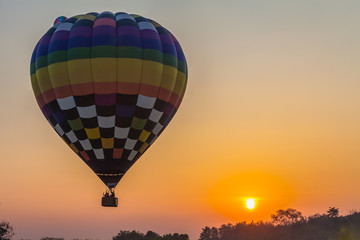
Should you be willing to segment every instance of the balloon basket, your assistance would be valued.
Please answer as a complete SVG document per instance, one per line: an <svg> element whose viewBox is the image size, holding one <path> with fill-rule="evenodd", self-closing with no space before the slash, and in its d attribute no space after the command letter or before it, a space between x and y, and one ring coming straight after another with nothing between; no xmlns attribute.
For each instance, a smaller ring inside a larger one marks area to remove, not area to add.
<svg viewBox="0 0 360 240"><path fill-rule="evenodd" d="M109 196L110 197L104 196L106 197L102 197L102 206L105 207L117 207L118 205L118 198Z"/></svg>

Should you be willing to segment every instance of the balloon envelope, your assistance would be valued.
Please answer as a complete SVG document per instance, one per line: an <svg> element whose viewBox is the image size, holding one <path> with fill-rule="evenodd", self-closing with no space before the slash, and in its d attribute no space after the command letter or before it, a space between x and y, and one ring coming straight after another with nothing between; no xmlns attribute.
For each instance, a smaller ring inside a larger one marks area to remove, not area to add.
<svg viewBox="0 0 360 240"><path fill-rule="evenodd" d="M164 129L177 111L185 92L187 80L187 66L184 54L176 38L166 29L154 21L134 14L104 12L78 15L70 18L59 17L36 45L31 60L31 81L34 93L39 106L49 123L70 147L95 173L108 187L115 187L125 173L149 147Z"/></svg>

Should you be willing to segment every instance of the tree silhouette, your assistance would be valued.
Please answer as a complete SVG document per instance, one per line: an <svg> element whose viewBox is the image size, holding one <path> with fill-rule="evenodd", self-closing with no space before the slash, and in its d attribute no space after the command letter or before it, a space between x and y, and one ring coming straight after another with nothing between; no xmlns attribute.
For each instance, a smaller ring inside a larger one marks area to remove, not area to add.
<svg viewBox="0 0 360 240"><path fill-rule="evenodd" d="M296 210L297 209L289 208L286 210L279 209L276 213L271 215L272 221L275 225L288 225L293 224L297 222L303 221L304 219L301 212Z"/></svg>
<svg viewBox="0 0 360 240"><path fill-rule="evenodd" d="M14 230L13 227L7 222L4 221L0 222L0 239L11 239L14 234Z"/></svg>
<svg viewBox="0 0 360 240"><path fill-rule="evenodd" d="M186 234L181 234L175 233L173 234L167 234L163 235L162 239L165 240L189 240L189 236Z"/></svg>
<svg viewBox="0 0 360 240"><path fill-rule="evenodd" d="M201 233L200 236L199 240L211 240L210 237L210 231L211 231L209 227L205 226L207 227L203 228Z"/></svg>
<svg viewBox="0 0 360 240"><path fill-rule="evenodd" d="M152 231L148 231L145 235L144 238L147 240L160 240L162 239L160 235Z"/></svg>
<svg viewBox="0 0 360 240"><path fill-rule="evenodd" d="M152 231L148 231L145 235L143 233L136 231L120 231L117 235L113 237L113 240L189 240L189 236L186 234L181 234L177 233L171 234L166 234L162 236Z"/></svg>
<svg viewBox="0 0 360 240"><path fill-rule="evenodd" d="M223 240L230 240L234 239L235 235L234 237L234 231L231 230L235 227L231 224L223 224L218 230L220 239Z"/></svg>
<svg viewBox="0 0 360 240"><path fill-rule="evenodd" d="M328 217L331 218L335 218L339 216L339 208L331 207L328 208L330 209L326 212Z"/></svg>
<svg viewBox="0 0 360 240"><path fill-rule="evenodd" d="M120 231L117 235L113 237L113 240L144 240L144 234L136 231Z"/></svg>
<svg viewBox="0 0 360 240"><path fill-rule="evenodd" d="M219 240L219 236L218 229L214 227L212 227L210 231L210 240Z"/></svg>

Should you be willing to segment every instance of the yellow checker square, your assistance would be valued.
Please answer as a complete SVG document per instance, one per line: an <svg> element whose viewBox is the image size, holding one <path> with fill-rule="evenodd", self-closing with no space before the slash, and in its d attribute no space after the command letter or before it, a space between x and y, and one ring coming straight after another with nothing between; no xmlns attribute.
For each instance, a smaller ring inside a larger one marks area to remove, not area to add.
<svg viewBox="0 0 360 240"><path fill-rule="evenodd" d="M141 81L142 64L142 60L129 58L118 58L117 60L117 64L118 74L117 81L119 82L140 83Z"/></svg>
<svg viewBox="0 0 360 240"><path fill-rule="evenodd" d="M101 142L102 142L103 149L112 149L114 145L114 138L101 138Z"/></svg>
<svg viewBox="0 0 360 240"><path fill-rule="evenodd" d="M150 134L151 133L145 130L143 130L139 138L140 141L145 142L148 137L149 137Z"/></svg>
<svg viewBox="0 0 360 240"><path fill-rule="evenodd" d="M117 69L117 62L116 58L92 58L91 61L93 80L95 82L112 82L116 81Z"/></svg>
<svg viewBox="0 0 360 240"><path fill-rule="evenodd" d="M159 87L161 83L163 68L163 64L161 63L156 62L152 61L144 60L143 63L142 79L142 83L148 84L150 85Z"/></svg>
<svg viewBox="0 0 360 240"><path fill-rule="evenodd" d="M52 87L54 88L63 86L68 85L69 85L69 82L67 68L67 63L65 62L58 62L60 63L55 63L48 66L49 75Z"/></svg>
<svg viewBox="0 0 360 240"><path fill-rule="evenodd" d="M99 139L100 137L100 132L98 127L96 128L90 128L92 129L85 128L86 133L89 139Z"/></svg>
<svg viewBox="0 0 360 240"><path fill-rule="evenodd" d="M71 84L77 84L88 83L92 82L92 78L91 73L92 72L91 67L91 63L90 59L79 59L75 60L72 60L67 62L69 80Z"/></svg>
<svg viewBox="0 0 360 240"><path fill-rule="evenodd" d="M79 153L79 151L72 142L70 145L69 145L72 150L76 153Z"/></svg>
<svg viewBox="0 0 360 240"><path fill-rule="evenodd" d="M145 142L142 146L139 151L141 153L143 153L149 145L149 144Z"/></svg>

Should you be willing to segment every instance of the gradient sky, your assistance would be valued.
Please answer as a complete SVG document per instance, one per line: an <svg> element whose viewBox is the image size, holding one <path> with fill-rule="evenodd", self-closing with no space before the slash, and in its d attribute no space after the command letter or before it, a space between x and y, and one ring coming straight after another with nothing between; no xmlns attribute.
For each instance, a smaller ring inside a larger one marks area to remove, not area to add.
<svg viewBox="0 0 360 240"><path fill-rule="evenodd" d="M71 0L54 1L44 0L0 0L0 71L1 75L0 88L1 115L0 124L0 220L9 221L15 228L15 238L38 239L45 236L75 238L109 239L121 230L155 231L162 234L170 232L188 233L195 240L204 226L218 226L222 223L268 219L270 214L281 208L295 207L306 215L325 212L330 206L339 207L341 215L360 208L360 146L360 70L360 2L356 0L235 0L231 1L199 0L172 1L168 0L109 1ZM189 66L189 81L184 100L176 116L161 136L124 177L116 189L120 207L108 209L100 206L100 199L105 186L56 134L46 121L37 105L31 89L29 67L31 54L36 43L59 15L71 16L92 11L106 11L135 13L155 20L171 31L182 44ZM243 199L247 197L257 198L258 206L252 211L245 210Z"/></svg>

